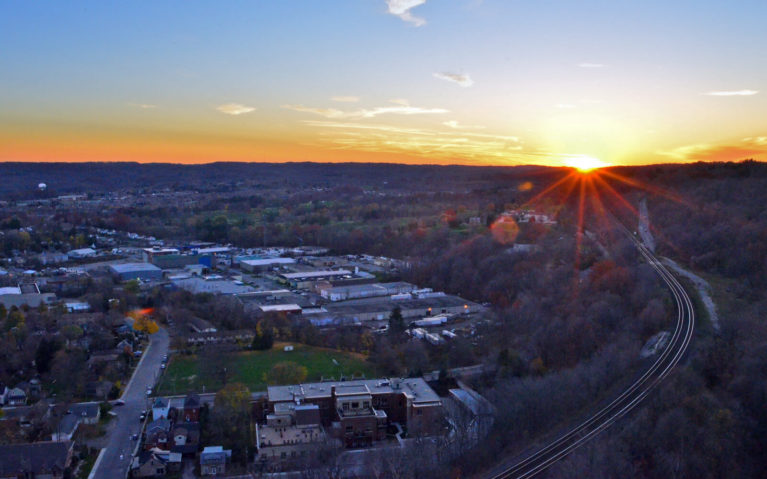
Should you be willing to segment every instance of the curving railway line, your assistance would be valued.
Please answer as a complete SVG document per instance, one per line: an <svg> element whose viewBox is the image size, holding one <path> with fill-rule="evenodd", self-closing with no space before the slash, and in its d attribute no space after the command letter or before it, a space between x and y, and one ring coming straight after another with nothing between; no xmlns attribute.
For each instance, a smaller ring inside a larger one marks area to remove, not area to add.
<svg viewBox="0 0 767 479"><path fill-rule="evenodd" d="M491 479L518 479L531 478L591 439L637 406L673 369L683 357L691 341L694 330L695 316L692 302L684 288L660 261L628 231L624 230L636 245L640 253L655 270L670 289L677 306L677 318L673 334L666 347L646 372L611 402L584 421L533 453L518 461L495 469L486 478Z"/></svg>

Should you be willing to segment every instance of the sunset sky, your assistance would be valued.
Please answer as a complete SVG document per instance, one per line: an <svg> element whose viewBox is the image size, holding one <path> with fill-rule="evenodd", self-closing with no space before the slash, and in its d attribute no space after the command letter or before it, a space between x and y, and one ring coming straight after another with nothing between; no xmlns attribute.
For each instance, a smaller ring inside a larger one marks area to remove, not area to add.
<svg viewBox="0 0 767 479"><path fill-rule="evenodd" d="M124 161L193 163L219 161L341 161L486 164L570 164L586 157L613 164L755 159L767 160L767 1L686 1L402 0L296 1L152 1L138 2L9 0L0 3L0 161Z"/></svg>

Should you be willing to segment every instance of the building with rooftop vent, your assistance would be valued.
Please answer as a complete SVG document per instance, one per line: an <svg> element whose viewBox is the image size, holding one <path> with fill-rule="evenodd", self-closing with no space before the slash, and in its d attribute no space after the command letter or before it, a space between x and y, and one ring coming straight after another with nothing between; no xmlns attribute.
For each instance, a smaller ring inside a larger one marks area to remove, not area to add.
<svg viewBox="0 0 767 479"><path fill-rule="evenodd" d="M441 399L422 378L392 379L367 379L337 382L308 383L296 385L268 387L263 414L269 424L269 416L276 417L287 409L310 405L316 407L319 423L331 437L341 440L345 446L351 448L368 446L385 438L387 426L395 422L407 428L410 435L433 435L441 432L443 425L443 409Z"/></svg>

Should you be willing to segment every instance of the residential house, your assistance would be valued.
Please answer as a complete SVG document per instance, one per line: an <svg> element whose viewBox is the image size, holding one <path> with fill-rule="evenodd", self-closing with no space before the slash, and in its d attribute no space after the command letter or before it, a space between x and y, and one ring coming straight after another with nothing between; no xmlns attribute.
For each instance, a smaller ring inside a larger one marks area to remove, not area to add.
<svg viewBox="0 0 767 479"><path fill-rule="evenodd" d="M62 442L44 442L4 445L0 446L0 478L39 478L62 479L68 475L68 471L71 464L74 443L70 441Z"/></svg>
<svg viewBox="0 0 767 479"><path fill-rule="evenodd" d="M186 422L198 422L201 404L199 394L191 393L186 396L184 400L183 409L182 420Z"/></svg>
<svg viewBox="0 0 767 479"><path fill-rule="evenodd" d="M181 455L155 448L150 450L140 451L138 455L134 457L131 463L131 477L136 478L161 477L172 471L177 471L181 469Z"/></svg>
<svg viewBox="0 0 767 479"><path fill-rule="evenodd" d="M169 412L170 408L170 404L168 400L161 397L157 397L154 401L152 405L152 419L157 420L163 418L167 419Z"/></svg>
<svg viewBox="0 0 767 479"><path fill-rule="evenodd" d="M204 448L200 455L200 467L201 475L221 475L225 474L227 461L231 456L231 450L225 450L220 446L209 446Z"/></svg>
<svg viewBox="0 0 767 479"><path fill-rule="evenodd" d="M25 405L27 400L27 396L26 392L22 389L18 387L14 387L8 391L5 395L5 404L9 406L21 406Z"/></svg>
<svg viewBox="0 0 767 479"><path fill-rule="evenodd" d="M171 422L165 418L161 418L153 421L146 426L145 435L144 447L146 451L156 447L157 448L165 450L169 450L170 443L170 439Z"/></svg>
<svg viewBox="0 0 767 479"><path fill-rule="evenodd" d="M194 456L197 452L199 446L200 432L200 423L196 422L177 422L172 429L172 444L170 450L180 454Z"/></svg>

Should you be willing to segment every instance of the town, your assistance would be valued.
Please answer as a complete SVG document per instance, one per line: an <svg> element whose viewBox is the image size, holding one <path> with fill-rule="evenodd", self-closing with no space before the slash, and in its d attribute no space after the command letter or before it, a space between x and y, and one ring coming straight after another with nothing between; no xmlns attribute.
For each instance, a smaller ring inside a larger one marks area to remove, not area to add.
<svg viewBox="0 0 767 479"><path fill-rule="evenodd" d="M328 349L320 346L323 337L351 334L356 343L376 335L389 335L413 346L407 352L423 356L423 350L440 351L457 341L474 341L487 319L487 306L397 279L410 264L393 258L367 255L332 255L330 249L316 246L244 248L199 241L171 242L127 232L92 227L78 232L88 245L63 251L48 250L29 256L15 251L0 271L0 318L20 351L31 336L39 339L31 358L15 351L18 370L0 386L2 442L14 444L0 447L0 476L114 477L118 470L127 477L202 476L230 473L293 471L328 463L328 455L347 461L359 461L359 454L345 457L343 450L375 451L412 448L424 437L439 438L441 445L469 433L478 442L480 430L489 430L493 407L461 379L482 374L483 366L423 371L428 360L412 366L409 377L390 377L386 357L378 365L360 359L364 347ZM154 308L151 301L170 295L205 304L201 307L166 305ZM226 424L240 424L240 435L220 430ZM262 354L255 367L247 364L247 355ZM99 474L99 467L109 464L108 472ZM31 227L18 234L35 235Z"/></svg>

